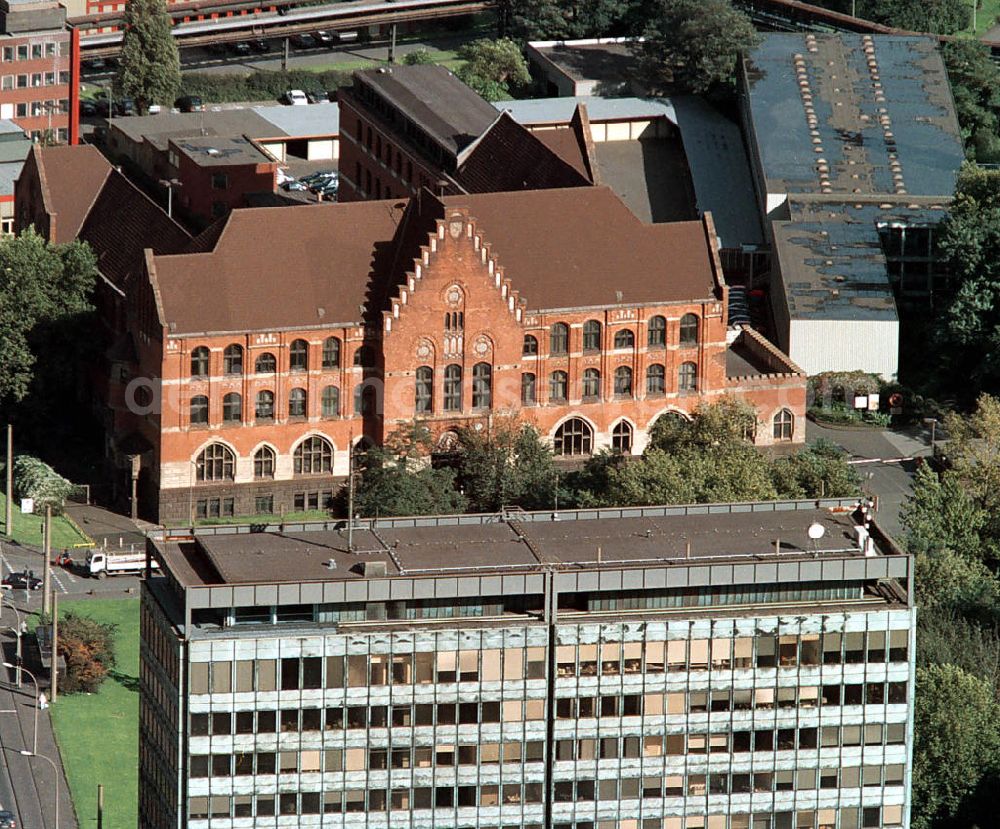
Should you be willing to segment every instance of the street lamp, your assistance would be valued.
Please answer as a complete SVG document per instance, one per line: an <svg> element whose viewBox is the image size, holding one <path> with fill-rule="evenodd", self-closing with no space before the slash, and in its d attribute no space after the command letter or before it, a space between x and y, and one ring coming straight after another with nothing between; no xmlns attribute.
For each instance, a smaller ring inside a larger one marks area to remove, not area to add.
<svg viewBox="0 0 1000 829"><path fill-rule="evenodd" d="M923 424L931 429L931 437L930 442L932 457L934 453L935 445L936 427L939 421L933 417L929 417L923 419Z"/></svg>
<svg viewBox="0 0 1000 829"><path fill-rule="evenodd" d="M38 725L38 712L41 705L41 697L38 684L37 679L30 670L12 664L7 662L2 662L3 666L7 668L15 668L28 674L35 687L35 701L34 712L33 735L33 746L32 753L37 753Z"/></svg>
<svg viewBox="0 0 1000 829"><path fill-rule="evenodd" d="M167 188L168 196L168 217L172 219L172 193L174 188L183 186L182 182L175 178L170 179L160 179L159 184Z"/></svg>
<svg viewBox="0 0 1000 829"><path fill-rule="evenodd" d="M38 758L46 761L52 768L54 776L53 782L54 802L55 806L54 811L54 829L58 829L59 825L59 773L58 768L54 762L49 758L43 755L38 754L35 752L24 749L19 751L22 756Z"/></svg>

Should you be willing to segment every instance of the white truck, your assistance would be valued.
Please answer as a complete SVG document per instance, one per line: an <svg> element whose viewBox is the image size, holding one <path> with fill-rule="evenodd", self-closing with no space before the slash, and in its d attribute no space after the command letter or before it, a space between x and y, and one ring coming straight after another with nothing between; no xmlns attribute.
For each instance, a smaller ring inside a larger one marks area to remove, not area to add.
<svg viewBox="0 0 1000 829"><path fill-rule="evenodd" d="M85 572L92 577L102 579L110 575L141 575L146 568L146 552L113 553L103 550L95 549L88 552L85 567ZM158 569L158 562L152 560L152 569Z"/></svg>

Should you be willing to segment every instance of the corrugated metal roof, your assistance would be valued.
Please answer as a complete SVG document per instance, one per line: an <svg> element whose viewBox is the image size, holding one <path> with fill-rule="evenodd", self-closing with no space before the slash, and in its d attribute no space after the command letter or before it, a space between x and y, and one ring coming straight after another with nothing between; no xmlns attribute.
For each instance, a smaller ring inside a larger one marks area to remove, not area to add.
<svg viewBox="0 0 1000 829"><path fill-rule="evenodd" d="M964 155L958 122L945 67L934 39L920 36L779 34L768 34L746 64L751 117L768 193L866 194L951 196Z"/></svg>

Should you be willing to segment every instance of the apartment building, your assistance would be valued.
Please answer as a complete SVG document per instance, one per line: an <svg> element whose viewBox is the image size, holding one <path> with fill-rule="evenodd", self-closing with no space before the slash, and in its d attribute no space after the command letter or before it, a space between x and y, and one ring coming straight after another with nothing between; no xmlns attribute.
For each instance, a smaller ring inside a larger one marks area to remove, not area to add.
<svg viewBox="0 0 1000 829"><path fill-rule="evenodd" d="M194 537L150 540L149 553L161 566L142 586L140 824L151 829L266 827L411 827L447 829L865 829L908 827L913 679L912 560L881 533L865 503L815 501L383 520L347 527L329 524L199 531Z"/></svg>
<svg viewBox="0 0 1000 829"><path fill-rule="evenodd" d="M0 5L0 119L12 120L36 141L44 139L49 143L77 143L79 127L79 32L66 26L66 8L51 0L4 0Z"/></svg>

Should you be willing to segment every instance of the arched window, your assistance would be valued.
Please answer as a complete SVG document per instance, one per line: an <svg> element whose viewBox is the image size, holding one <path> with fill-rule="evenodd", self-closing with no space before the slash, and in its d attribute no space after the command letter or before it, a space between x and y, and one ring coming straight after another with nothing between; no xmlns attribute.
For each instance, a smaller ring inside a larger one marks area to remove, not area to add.
<svg viewBox="0 0 1000 829"><path fill-rule="evenodd" d="M658 315L650 318L648 325L648 345L651 347L664 347L666 344L666 319L662 316Z"/></svg>
<svg viewBox="0 0 1000 829"><path fill-rule="evenodd" d="M592 368L587 368L583 374L583 399L592 401L598 399L600 395L600 374L599 370Z"/></svg>
<svg viewBox="0 0 1000 829"><path fill-rule="evenodd" d="M354 353L353 365L368 368L374 367L374 353L372 347L364 344Z"/></svg>
<svg viewBox="0 0 1000 829"><path fill-rule="evenodd" d="M339 338L335 337L329 337L324 341L322 355L322 367L325 369L336 368L340 367L340 357L341 343Z"/></svg>
<svg viewBox="0 0 1000 829"><path fill-rule="evenodd" d="M601 350L601 323L595 320L588 320L583 327L583 350L592 352Z"/></svg>
<svg viewBox="0 0 1000 829"><path fill-rule="evenodd" d="M566 354L568 352L569 326L562 322L553 324L550 334L550 353L556 355Z"/></svg>
<svg viewBox="0 0 1000 829"><path fill-rule="evenodd" d="M623 329L616 332L614 336L614 348L619 349L630 348L634 347L634 332L630 329Z"/></svg>
<svg viewBox="0 0 1000 829"><path fill-rule="evenodd" d="M612 434L612 450L626 455L631 453L633 437L633 430L631 424L623 420L618 422L614 428Z"/></svg>
<svg viewBox="0 0 1000 829"><path fill-rule="evenodd" d="M340 401L339 388L336 386L328 386L323 389L321 397L322 412L322 416L326 418L339 417L340 413Z"/></svg>
<svg viewBox="0 0 1000 829"><path fill-rule="evenodd" d="M681 392L691 392L697 390L697 365L693 362L684 362L680 367L678 377L678 387Z"/></svg>
<svg viewBox="0 0 1000 829"><path fill-rule="evenodd" d="M652 364L647 367L646 384L646 394L649 396L665 395L665 367L661 364Z"/></svg>
<svg viewBox="0 0 1000 829"><path fill-rule="evenodd" d="M593 432L589 424L580 418L570 418L557 429L554 439L554 454L562 456L571 456L586 455L592 453Z"/></svg>
<svg viewBox="0 0 1000 829"><path fill-rule="evenodd" d="M201 346L194 349L191 353L191 373L192 377L204 377L208 375L209 371L209 361L210 353L207 347Z"/></svg>
<svg viewBox="0 0 1000 829"><path fill-rule="evenodd" d="M433 369L428 366L422 366L417 369L415 377L415 411L418 413L431 413L433 410Z"/></svg>
<svg viewBox="0 0 1000 829"><path fill-rule="evenodd" d="M201 481L213 481L234 480L235 456L229 448L221 444L213 443L208 446L196 457L196 480Z"/></svg>
<svg viewBox="0 0 1000 829"><path fill-rule="evenodd" d="M536 374L530 373L523 373L521 379L521 401L523 405L535 405L537 401Z"/></svg>
<svg viewBox="0 0 1000 829"><path fill-rule="evenodd" d="M256 397L255 416L256 420L273 420L274 416L274 393L269 390L258 391Z"/></svg>
<svg viewBox="0 0 1000 829"><path fill-rule="evenodd" d="M446 367L444 377L444 411L461 411L462 407L462 366L453 364Z"/></svg>
<svg viewBox="0 0 1000 829"><path fill-rule="evenodd" d="M473 368L473 378L472 405L474 409L485 409L491 407L492 397L492 369L489 363L479 362Z"/></svg>
<svg viewBox="0 0 1000 829"><path fill-rule="evenodd" d="M294 451L293 460L294 474L328 474L332 472L333 454L332 445L322 437L312 436L303 441Z"/></svg>
<svg viewBox="0 0 1000 829"><path fill-rule="evenodd" d="M445 313L445 330L449 332L456 332L464 330L464 312L458 311L453 311Z"/></svg>
<svg viewBox="0 0 1000 829"><path fill-rule="evenodd" d="M206 425L209 421L209 401L207 396L202 395L192 396L190 403L190 423L193 425Z"/></svg>
<svg viewBox="0 0 1000 829"><path fill-rule="evenodd" d="M792 440L794 429L794 417L791 411L787 409L782 409L773 417L773 437L775 440L786 441Z"/></svg>
<svg viewBox="0 0 1000 829"><path fill-rule="evenodd" d="M631 397L633 394L633 373L631 368L627 366L620 366L615 369L614 380L614 392L616 397L621 398Z"/></svg>
<svg viewBox="0 0 1000 829"><path fill-rule="evenodd" d="M555 371L550 374L549 395L550 400L554 402L565 402L567 398L568 374L563 371Z"/></svg>
<svg viewBox="0 0 1000 829"><path fill-rule="evenodd" d="M308 343L302 339L296 339L291 344L289 350L289 367L291 371L304 371L308 370Z"/></svg>
<svg viewBox="0 0 1000 829"><path fill-rule="evenodd" d="M258 449L254 455L254 476L256 479L273 478L274 474L275 460L275 453L273 449L267 446L263 446Z"/></svg>
<svg viewBox="0 0 1000 829"><path fill-rule="evenodd" d="M534 336L529 334L524 336L522 354L526 356L538 355L538 339Z"/></svg>
<svg viewBox="0 0 1000 829"><path fill-rule="evenodd" d="M365 417L375 416L377 408L377 395L375 387L368 381L355 385L354 394L354 410L355 414Z"/></svg>
<svg viewBox="0 0 1000 829"><path fill-rule="evenodd" d="M223 399L223 421L227 423L235 423L241 421L242 417L242 398L240 394L236 393L227 393Z"/></svg>
<svg viewBox="0 0 1000 829"><path fill-rule="evenodd" d="M695 346L698 342L698 335L699 323L698 318L695 314L689 313L682 316L680 321L679 336L680 345L685 346Z"/></svg>
<svg viewBox="0 0 1000 829"><path fill-rule="evenodd" d="M304 418L307 414L307 394L305 389L299 388L293 388L289 394L289 417L294 418Z"/></svg>
<svg viewBox="0 0 1000 829"><path fill-rule="evenodd" d="M275 373L277 369L277 363L275 355L269 352L264 352L257 357L255 361L255 373L260 374L264 374Z"/></svg>
<svg viewBox="0 0 1000 829"><path fill-rule="evenodd" d="M243 374L243 348L237 344L231 344L225 348L223 356L224 358L224 373L228 375Z"/></svg>

